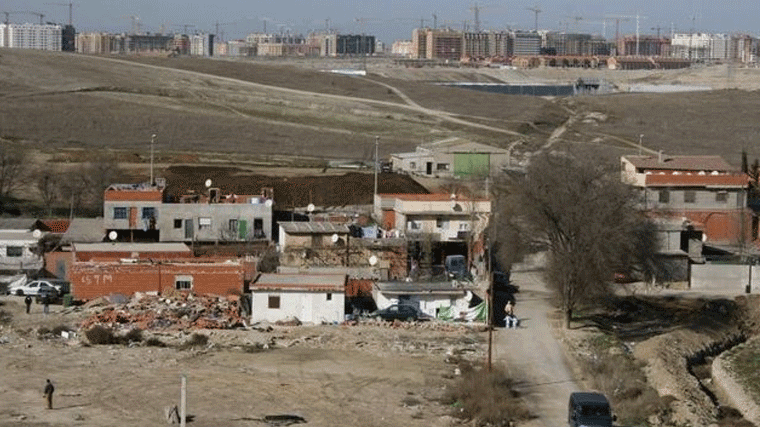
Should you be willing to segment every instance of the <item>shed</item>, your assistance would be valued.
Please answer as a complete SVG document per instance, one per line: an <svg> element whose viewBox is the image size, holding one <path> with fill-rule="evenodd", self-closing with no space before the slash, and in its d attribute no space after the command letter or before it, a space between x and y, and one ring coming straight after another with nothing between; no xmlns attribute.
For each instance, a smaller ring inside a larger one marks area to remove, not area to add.
<svg viewBox="0 0 760 427"><path fill-rule="evenodd" d="M347 278L346 274L261 274L251 286L252 296L252 322L266 321L275 322L294 317L305 323L335 323L344 321L345 311L345 293Z"/></svg>
<svg viewBox="0 0 760 427"><path fill-rule="evenodd" d="M377 282L373 289L373 296L379 310L395 304L407 304L417 306L426 314L439 318L442 312L448 313L452 311L459 313L467 311L474 296L471 290L455 285L447 281L429 282L396 281L392 282Z"/></svg>

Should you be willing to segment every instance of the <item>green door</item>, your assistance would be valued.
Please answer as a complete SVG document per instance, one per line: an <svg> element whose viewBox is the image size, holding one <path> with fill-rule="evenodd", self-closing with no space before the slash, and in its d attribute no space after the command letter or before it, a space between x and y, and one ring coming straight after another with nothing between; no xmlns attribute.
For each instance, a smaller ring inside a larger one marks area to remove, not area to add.
<svg viewBox="0 0 760 427"><path fill-rule="evenodd" d="M489 175L490 155L486 153L454 153L454 175L457 177L484 176Z"/></svg>
<svg viewBox="0 0 760 427"><path fill-rule="evenodd" d="M239 231L239 238L245 240L247 237L247 221L245 220L240 220L238 221Z"/></svg>

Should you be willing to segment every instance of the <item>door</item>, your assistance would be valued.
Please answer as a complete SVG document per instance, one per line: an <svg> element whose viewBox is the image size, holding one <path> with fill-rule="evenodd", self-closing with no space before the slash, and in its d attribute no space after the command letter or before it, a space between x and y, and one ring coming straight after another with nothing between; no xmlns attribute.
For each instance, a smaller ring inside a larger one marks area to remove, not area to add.
<svg viewBox="0 0 760 427"><path fill-rule="evenodd" d="M194 228L193 219L185 219L185 225L184 229L185 233L185 239L193 239L194 235Z"/></svg>
<svg viewBox="0 0 760 427"><path fill-rule="evenodd" d="M247 232L248 234L247 227L247 221L245 220L239 220L238 222L238 226L239 228L238 233L239 239L243 240L247 239Z"/></svg>
<svg viewBox="0 0 760 427"><path fill-rule="evenodd" d="M427 162L426 165L426 174L428 175L432 175L433 167L433 163L431 162Z"/></svg>

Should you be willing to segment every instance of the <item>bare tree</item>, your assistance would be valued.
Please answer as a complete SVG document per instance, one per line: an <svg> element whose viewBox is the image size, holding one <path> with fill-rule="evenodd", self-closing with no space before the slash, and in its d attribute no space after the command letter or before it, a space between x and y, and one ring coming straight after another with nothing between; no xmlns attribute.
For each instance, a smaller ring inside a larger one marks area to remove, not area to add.
<svg viewBox="0 0 760 427"><path fill-rule="evenodd" d="M36 188L40 195L41 200L47 211L47 215L48 217L52 216L53 205L59 197L60 193L60 176L55 171L48 167L44 167L36 172Z"/></svg>
<svg viewBox="0 0 760 427"><path fill-rule="evenodd" d="M590 155L542 154L533 158L524 178L503 179L498 190L507 197L510 209L500 213L503 217L497 218L499 228L515 233L519 242L545 248L548 255L546 273L547 281L554 290L565 316L565 327L569 327L573 311L577 307L609 293L609 285L616 272L636 265L645 272L651 271L652 260L656 249L655 229L639 209L639 193L621 182L618 173L595 163Z"/></svg>
<svg viewBox="0 0 760 427"><path fill-rule="evenodd" d="M0 196L5 197L9 196L23 184L28 166L26 150L6 144L0 144Z"/></svg>

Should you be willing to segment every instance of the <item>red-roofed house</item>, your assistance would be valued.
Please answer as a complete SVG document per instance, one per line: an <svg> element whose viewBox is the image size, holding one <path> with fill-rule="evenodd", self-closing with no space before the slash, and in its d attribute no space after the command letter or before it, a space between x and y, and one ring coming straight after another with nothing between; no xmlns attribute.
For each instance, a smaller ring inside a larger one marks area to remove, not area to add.
<svg viewBox="0 0 760 427"><path fill-rule="evenodd" d="M643 189L645 210L669 217L682 217L696 229L702 230L710 243L725 245L735 245L757 239L757 225L747 204L747 197L750 181L750 177L730 165L719 156L665 156L661 154L656 156L621 156L622 181Z"/></svg>

